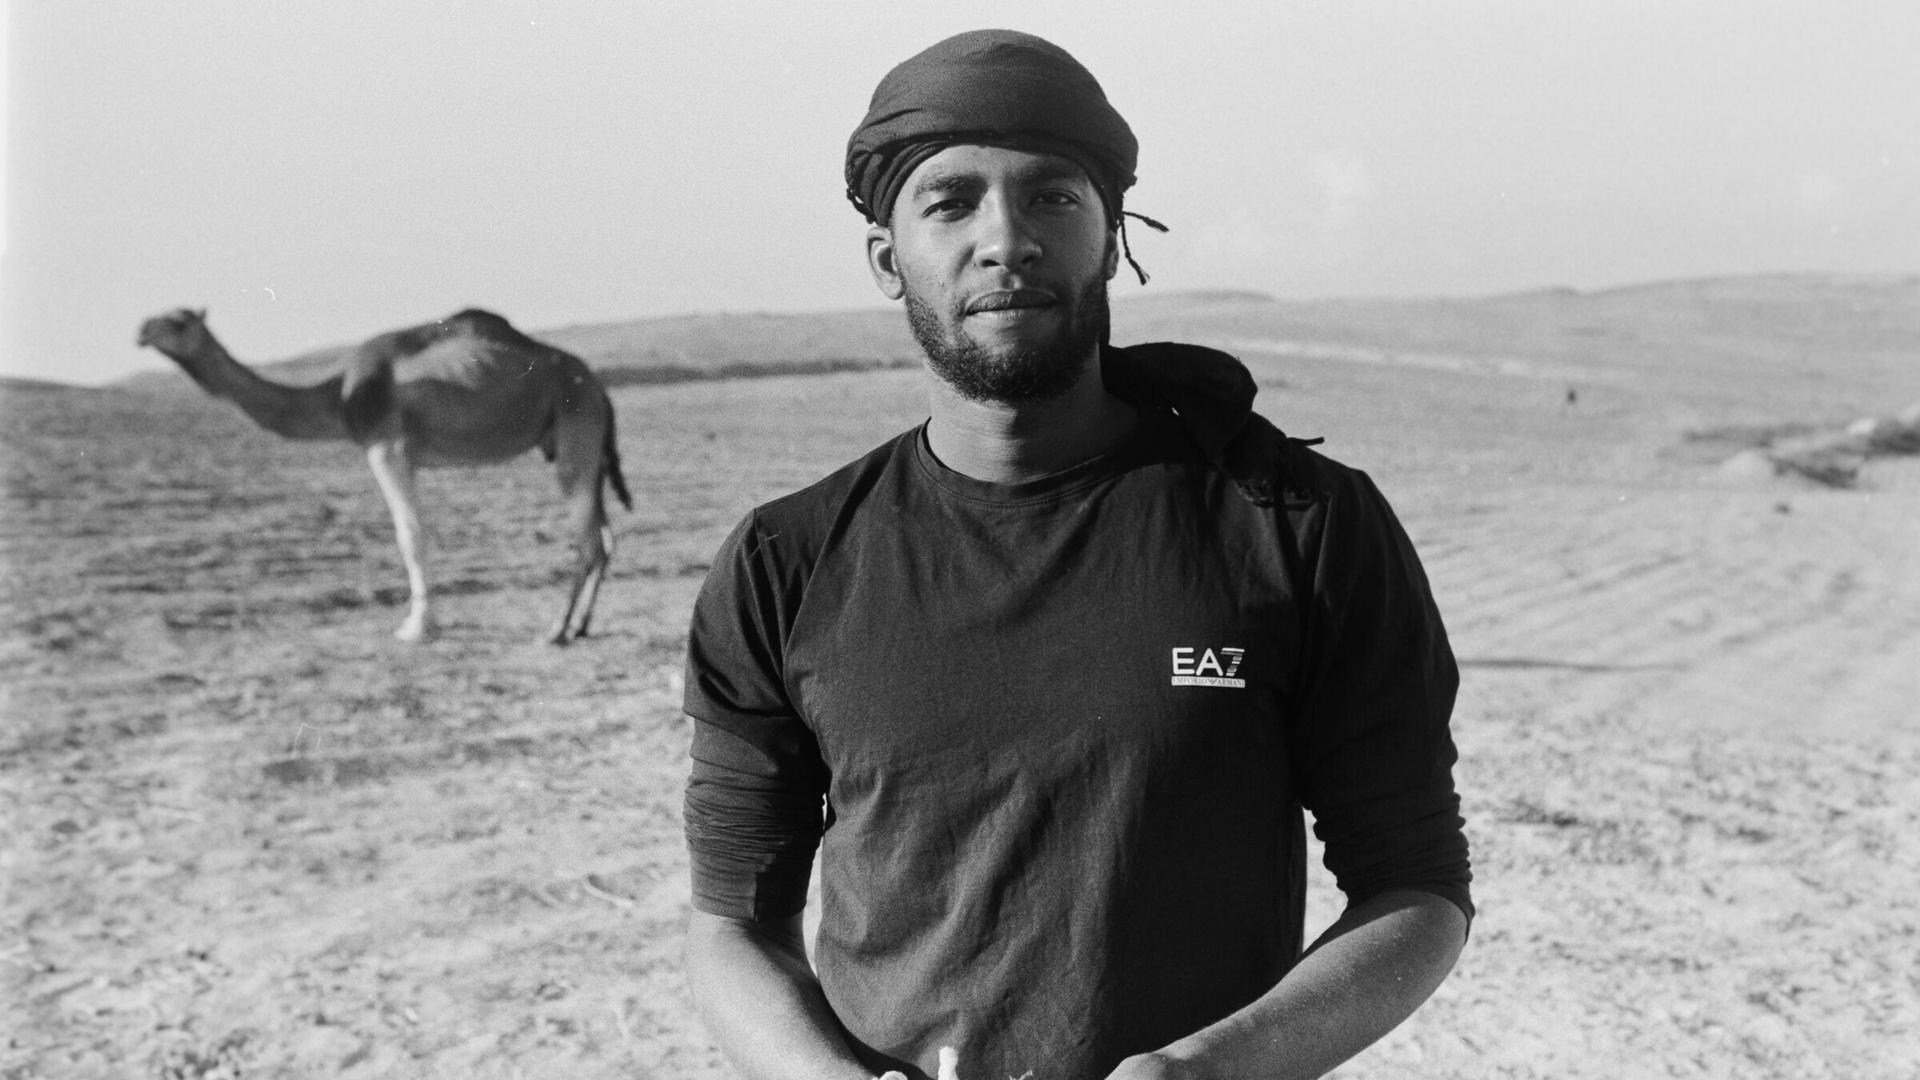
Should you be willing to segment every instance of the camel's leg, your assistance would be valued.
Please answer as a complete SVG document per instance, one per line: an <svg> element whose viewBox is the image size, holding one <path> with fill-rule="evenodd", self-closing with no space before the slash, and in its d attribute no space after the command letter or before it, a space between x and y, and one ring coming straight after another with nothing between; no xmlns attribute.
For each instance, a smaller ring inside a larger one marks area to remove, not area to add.
<svg viewBox="0 0 1920 1080"><path fill-rule="evenodd" d="M599 589L615 549L614 535L602 508L598 530L600 543L600 555L596 563L582 581L579 593L573 598L575 637L586 637L589 633L589 625Z"/></svg>
<svg viewBox="0 0 1920 1080"><path fill-rule="evenodd" d="M545 640L552 644L564 645L577 638L587 636L594 604L612 552L613 538L597 493L591 493L591 500L584 500L575 491L570 509L570 527L571 545L575 558L575 572L566 605L559 620Z"/></svg>
<svg viewBox="0 0 1920 1080"><path fill-rule="evenodd" d="M604 427L573 416L562 419L555 458L561 489L569 508L569 534L575 559L575 572L564 611L546 640L559 646L586 635L599 588L612 552L613 535L605 513L601 491Z"/></svg>
<svg viewBox="0 0 1920 1080"><path fill-rule="evenodd" d="M427 539L419 518L413 463L403 442L396 439L374 443L367 448L368 461L388 505L395 526L396 538L407 573L411 599L408 615L395 635L400 641L415 642L430 639L435 629L429 607L429 593L424 564Z"/></svg>

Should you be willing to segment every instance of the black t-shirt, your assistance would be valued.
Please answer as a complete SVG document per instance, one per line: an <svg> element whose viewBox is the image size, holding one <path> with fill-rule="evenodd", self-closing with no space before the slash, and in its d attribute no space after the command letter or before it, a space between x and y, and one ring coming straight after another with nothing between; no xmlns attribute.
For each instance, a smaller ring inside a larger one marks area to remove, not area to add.
<svg viewBox="0 0 1920 1080"><path fill-rule="evenodd" d="M943 467L916 428L809 488L754 510L725 542L695 607L685 707L696 722L686 815L697 907L743 920L787 917L802 909L816 844L821 856L823 914L814 960L827 997L855 1048L873 1069L932 1075L939 1045L958 1046L971 1075L1097 1078L1127 1055L1160 1046L1220 1018L1272 987L1301 952L1304 846L1301 807L1311 808L1339 884L1353 900L1398 887L1439 892L1472 913L1448 722L1458 675L1417 558L1383 499L1364 475L1304 449L1293 487L1313 497L1277 507L1256 507L1200 455L1171 413L1146 408L1137 432L1112 454L1029 484L985 484Z"/></svg>

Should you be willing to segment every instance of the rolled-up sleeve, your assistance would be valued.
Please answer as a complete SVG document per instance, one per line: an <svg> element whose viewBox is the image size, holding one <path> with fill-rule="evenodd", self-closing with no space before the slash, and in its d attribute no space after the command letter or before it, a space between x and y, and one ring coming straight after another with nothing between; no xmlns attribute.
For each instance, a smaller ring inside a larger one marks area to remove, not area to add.
<svg viewBox="0 0 1920 1080"><path fill-rule="evenodd" d="M1459 683L1458 670L1424 571L1408 537L1381 494L1363 472L1342 469L1311 514L1319 515L1301 554L1310 580L1302 661L1304 675L1291 729L1292 758L1302 803L1314 814L1316 835L1325 843L1325 862L1351 903L1398 888L1442 895L1473 918L1468 844L1452 773L1457 756L1449 724Z"/></svg>
<svg viewBox="0 0 1920 1080"><path fill-rule="evenodd" d="M723 543L697 601L689 632L684 708L694 725L684 814L695 908L707 913L756 921L788 917L804 908L811 864L824 827L825 770L814 737L790 703L784 687L782 658L787 615L792 609L792 588L769 563L766 535L751 516Z"/></svg>

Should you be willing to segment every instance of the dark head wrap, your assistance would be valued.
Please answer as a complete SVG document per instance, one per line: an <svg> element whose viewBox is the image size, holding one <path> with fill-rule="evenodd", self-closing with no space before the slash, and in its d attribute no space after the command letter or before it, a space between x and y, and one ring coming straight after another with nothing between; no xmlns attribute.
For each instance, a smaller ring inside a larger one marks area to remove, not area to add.
<svg viewBox="0 0 1920 1080"><path fill-rule="evenodd" d="M887 224L908 173L947 146L962 143L1020 146L1061 154L1081 165L1103 198L1110 226L1121 223L1123 192L1133 184L1139 144L1124 119L1113 109L1093 75L1066 51L1036 36L1009 30L978 30L947 38L893 68L876 88L867 114L849 141L845 169L849 200L873 223Z"/></svg>

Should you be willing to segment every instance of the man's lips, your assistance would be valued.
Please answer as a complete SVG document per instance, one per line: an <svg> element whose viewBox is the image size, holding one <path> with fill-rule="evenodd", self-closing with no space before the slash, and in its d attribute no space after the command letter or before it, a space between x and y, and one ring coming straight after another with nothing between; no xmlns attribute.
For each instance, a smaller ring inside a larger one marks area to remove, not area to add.
<svg viewBox="0 0 1920 1080"><path fill-rule="evenodd" d="M976 297L966 306L965 311L967 315L1028 309L1049 308L1057 304L1057 298L1050 292L1038 289L1022 288L1010 290L1002 290L986 293Z"/></svg>

